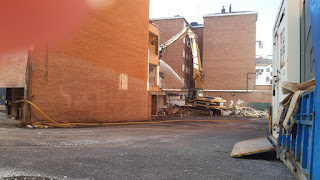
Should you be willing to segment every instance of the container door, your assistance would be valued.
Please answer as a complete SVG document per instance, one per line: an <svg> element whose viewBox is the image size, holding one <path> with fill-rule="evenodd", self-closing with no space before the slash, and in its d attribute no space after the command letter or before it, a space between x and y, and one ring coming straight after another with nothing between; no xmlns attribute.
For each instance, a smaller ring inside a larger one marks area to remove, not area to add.
<svg viewBox="0 0 320 180"><path fill-rule="evenodd" d="M305 82L315 77L315 67L313 51L312 33L311 30L310 13L309 4L309 0L305 0L304 3L303 7L303 11L301 20L301 82Z"/></svg>

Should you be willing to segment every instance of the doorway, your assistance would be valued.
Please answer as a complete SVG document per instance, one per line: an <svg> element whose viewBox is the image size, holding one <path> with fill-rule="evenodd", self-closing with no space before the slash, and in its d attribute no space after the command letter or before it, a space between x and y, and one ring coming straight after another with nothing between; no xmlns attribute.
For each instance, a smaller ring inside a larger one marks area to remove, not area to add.
<svg viewBox="0 0 320 180"><path fill-rule="evenodd" d="M5 102L5 112L7 117L13 119L17 120L21 120L23 116L23 103L20 101L24 99L24 88L8 88L6 89Z"/></svg>

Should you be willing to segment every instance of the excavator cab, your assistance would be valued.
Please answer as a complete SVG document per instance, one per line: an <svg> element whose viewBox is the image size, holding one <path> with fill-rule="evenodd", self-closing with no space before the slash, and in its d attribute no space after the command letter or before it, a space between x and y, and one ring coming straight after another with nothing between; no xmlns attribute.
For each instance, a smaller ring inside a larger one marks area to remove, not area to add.
<svg viewBox="0 0 320 180"><path fill-rule="evenodd" d="M204 97L202 89L190 89L188 93L188 96L186 100L186 104L193 105L194 107L208 109L222 109L226 108L226 100L223 99L219 97Z"/></svg>
<svg viewBox="0 0 320 180"><path fill-rule="evenodd" d="M190 89L188 93L187 101L190 102L188 101L194 100L199 98L203 98L203 90L199 89Z"/></svg>

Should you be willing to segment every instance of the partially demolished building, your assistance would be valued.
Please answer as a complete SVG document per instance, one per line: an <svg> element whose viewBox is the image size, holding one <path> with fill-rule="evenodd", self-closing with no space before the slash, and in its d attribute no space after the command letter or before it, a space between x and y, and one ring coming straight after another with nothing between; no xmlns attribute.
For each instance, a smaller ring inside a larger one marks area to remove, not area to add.
<svg viewBox="0 0 320 180"><path fill-rule="evenodd" d="M256 65L255 61L256 49L256 23L258 16L258 12L233 12L230 7L230 13L224 9L219 13L204 15L204 24L199 24L194 22L190 23L190 27L198 36L198 42L205 74L204 81L204 96L221 97L227 100L228 105L231 100L235 103L240 99L244 101L244 106L249 106L256 108L262 106L267 107L271 102L272 92L269 86L256 86ZM179 76L184 76L184 62L192 62L192 58L191 51L185 59L190 59L190 61L184 60L183 55L187 48L183 46L183 41L181 40L169 47L163 60L175 70ZM169 39L182 28L186 25L189 25L183 17L178 16L170 18L155 18L154 21L159 27L161 37ZM193 86L182 87L180 83L168 78L163 82L171 89L183 91L187 92L186 88L192 88ZM192 78L188 80L192 82ZM191 67L188 63L188 67Z"/></svg>

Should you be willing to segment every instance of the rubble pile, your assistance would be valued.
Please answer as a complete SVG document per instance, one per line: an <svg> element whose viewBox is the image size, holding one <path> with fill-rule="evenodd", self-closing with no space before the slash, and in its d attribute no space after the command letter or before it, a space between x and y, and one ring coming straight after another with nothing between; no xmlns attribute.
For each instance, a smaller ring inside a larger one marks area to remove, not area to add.
<svg viewBox="0 0 320 180"><path fill-rule="evenodd" d="M153 118L168 118L174 116L180 117L193 116L208 116L213 115L208 111L200 110L187 106L181 106L175 105L173 106L171 105L166 108L162 108L157 111ZM222 116L226 116L245 117L263 118L267 118L269 117L269 113L267 110L263 111L257 110L250 107L241 107L241 105L245 102L239 99L235 105L233 105L233 101L231 99L231 102L229 106L225 109L223 109L222 114Z"/></svg>
<svg viewBox="0 0 320 180"><path fill-rule="evenodd" d="M190 107L186 106L182 106L174 105L175 106L170 106L166 108L161 108L157 111L155 116L153 117L156 118L163 118L175 116L181 117L192 116L209 116L210 114L210 112L208 112L201 110L194 109Z"/></svg>
<svg viewBox="0 0 320 180"><path fill-rule="evenodd" d="M267 110L263 111L254 109L250 107L241 107L241 105L245 102L239 99L237 103L233 107L233 103L232 99L231 102L229 106L223 112L223 116L235 116L242 117L240 116L246 117L263 118L267 118L269 117L269 113Z"/></svg>

